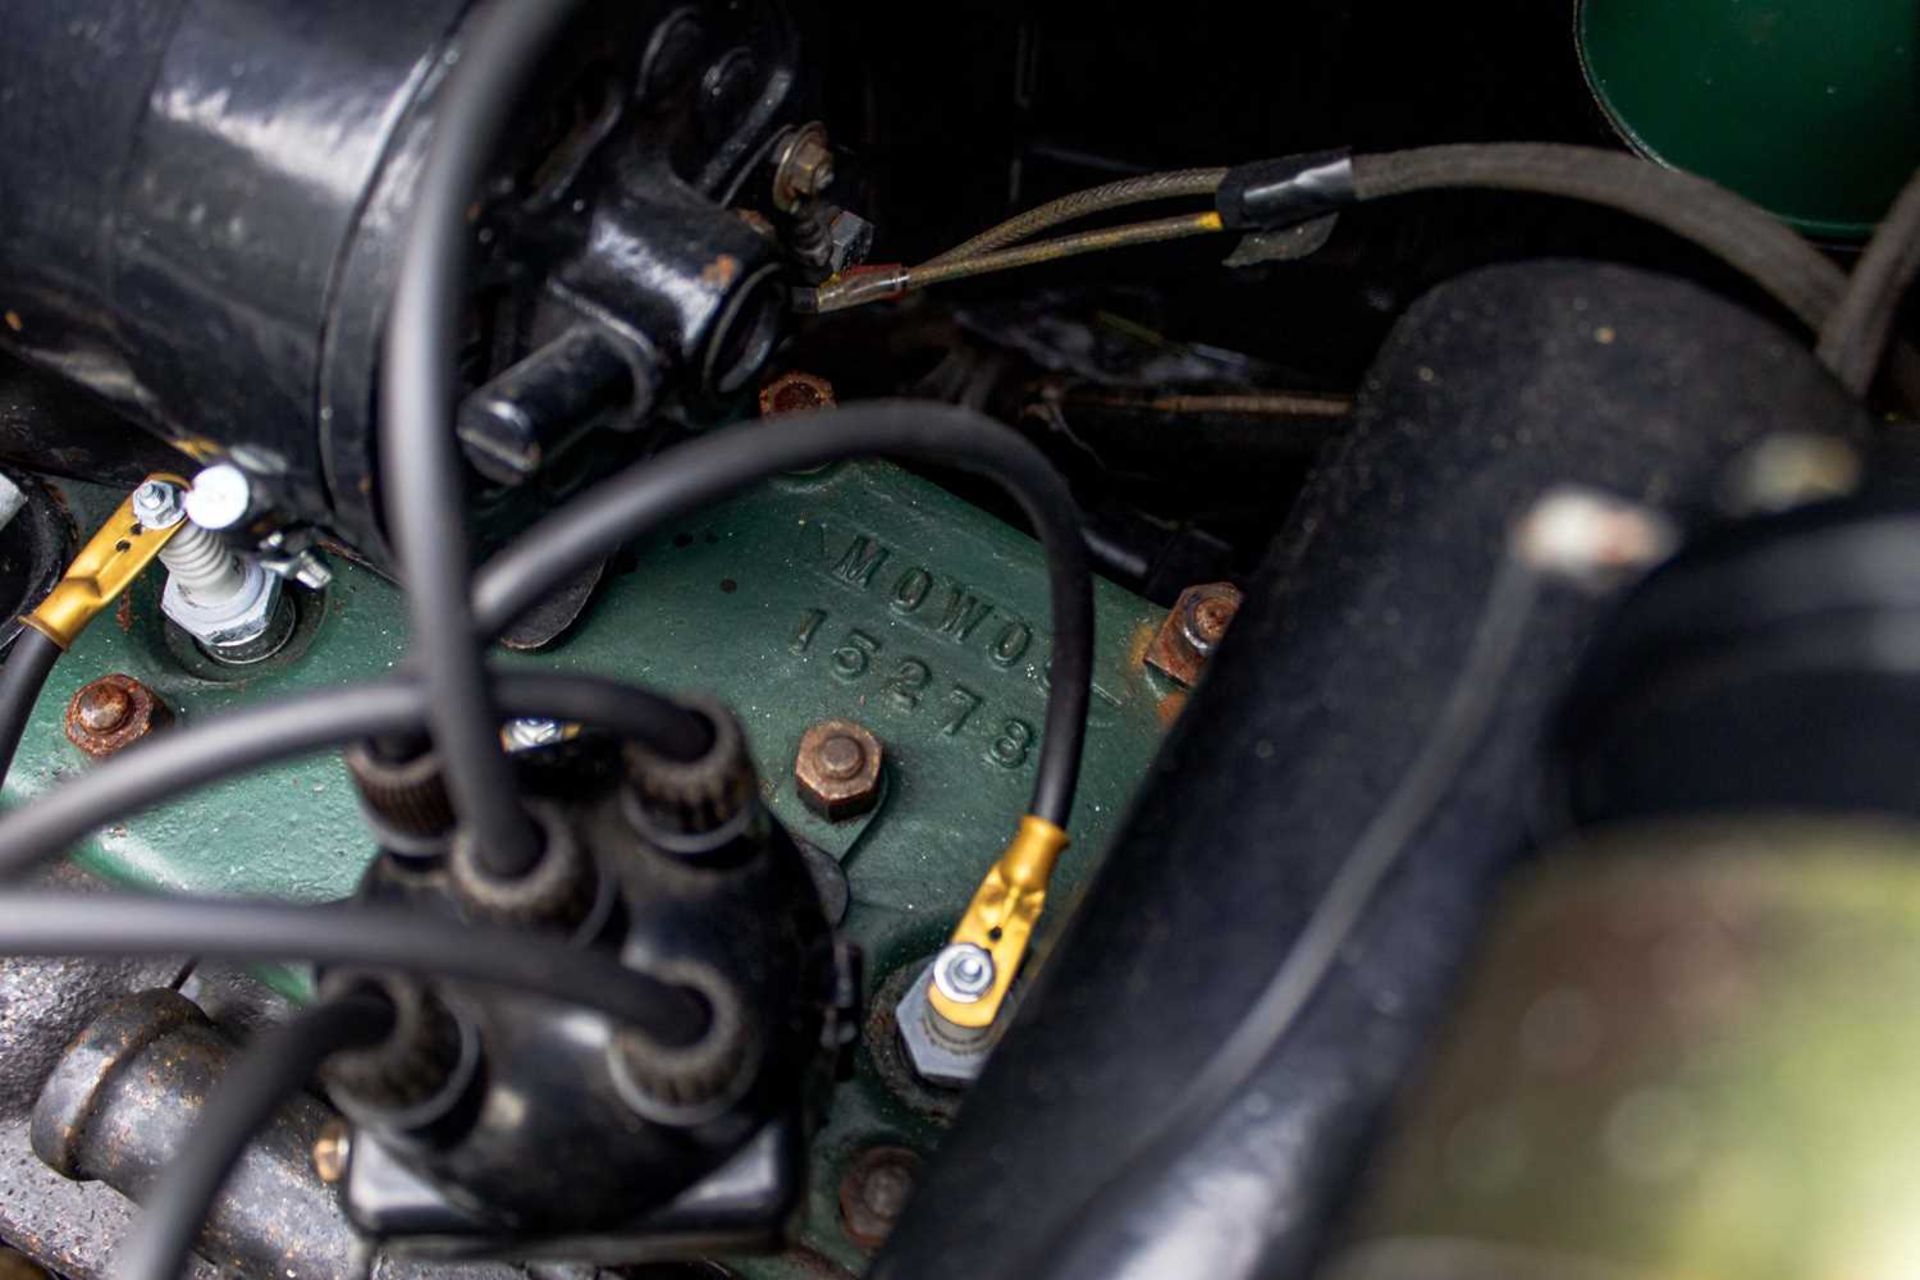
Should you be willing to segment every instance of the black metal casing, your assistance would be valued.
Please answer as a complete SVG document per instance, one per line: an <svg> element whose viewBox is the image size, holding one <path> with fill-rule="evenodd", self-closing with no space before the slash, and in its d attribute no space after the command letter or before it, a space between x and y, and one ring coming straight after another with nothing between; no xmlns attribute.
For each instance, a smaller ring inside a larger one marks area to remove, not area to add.
<svg viewBox="0 0 1920 1280"><path fill-rule="evenodd" d="M252 471L283 514L320 524L374 555L382 550L371 434L381 328L415 176L470 0L75 0L13 11L0 56L0 151L8 190L33 196L0 201L0 345L102 396L130 418L198 459L225 453ZM606 5L571 35L509 145L479 220L469 382L480 383L574 322L601 324L641 371L634 398L651 395L655 369L686 368L692 397L716 390L710 356L717 346L764 357L753 336L767 324L767 302L742 293L763 288L772 247L724 207L785 120L794 85L792 30L773 6ZM647 241L647 211L628 217L634 189L677 210L672 230L635 279L631 261L603 261L608 221L626 217L626 243ZM598 205L610 191L621 211L602 216Z"/></svg>

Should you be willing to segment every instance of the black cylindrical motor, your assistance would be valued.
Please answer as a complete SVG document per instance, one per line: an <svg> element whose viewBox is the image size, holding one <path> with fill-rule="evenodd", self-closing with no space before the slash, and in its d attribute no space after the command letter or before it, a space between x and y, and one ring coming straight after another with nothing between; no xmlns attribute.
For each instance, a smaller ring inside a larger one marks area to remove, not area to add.
<svg viewBox="0 0 1920 1280"><path fill-rule="evenodd" d="M374 555L382 549L372 442L379 341L414 181L435 120L439 89L460 48L470 0L69 0L11 10L0 50L0 171L13 197L0 202L0 341L40 367L81 383L195 459L224 454L250 470L279 513L326 527ZM792 31L770 0L712 6L658 0L598 6L552 57L475 207L475 269L464 375L472 387L498 377L552 343L595 358L557 362L588 385L496 384L463 420L463 435L494 479L523 482L586 427L635 421L661 388L697 403L738 389L769 350L776 315L771 243L726 209L785 121L794 84Z"/></svg>

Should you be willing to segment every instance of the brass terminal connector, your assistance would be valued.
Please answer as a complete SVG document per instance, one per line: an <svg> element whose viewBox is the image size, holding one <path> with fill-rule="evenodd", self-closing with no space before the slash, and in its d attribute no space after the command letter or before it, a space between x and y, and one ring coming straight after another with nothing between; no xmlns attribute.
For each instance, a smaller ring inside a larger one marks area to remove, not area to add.
<svg viewBox="0 0 1920 1280"><path fill-rule="evenodd" d="M992 958L991 983L975 1000L957 1000L936 985L929 988L928 999L936 1014L960 1028L983 1029L992 1026L1024 958L1035 926L1044 908L1049 880L1059 857L1069 844L1068 833L1049 821L1030 815L1023 818L1019 831L985 877L951 937L949 947L977 947Z"/></svg>
<svg viewBox="0 0 1920 1280"><path fill-rule="evenodd" d="M45 635L65 651L93 619L110 607L131 582L150 564L185 523L184 518L159 529L145 525L135 511L131 494L84 546L55 587L22 622ZM156 473L146 483L161 482L184 490L188 482L178 476Z"/></svg>

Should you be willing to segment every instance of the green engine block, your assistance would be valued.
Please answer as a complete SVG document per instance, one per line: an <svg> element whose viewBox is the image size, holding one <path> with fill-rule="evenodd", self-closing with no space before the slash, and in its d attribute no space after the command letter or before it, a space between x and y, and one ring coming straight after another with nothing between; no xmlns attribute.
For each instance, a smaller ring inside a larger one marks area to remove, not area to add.
<svg viewBox="0 0 1920 1280"><path fill-rule="evenodd" d="M504 660L610 674L669 690L708 692L733 707L750 734L770 808L795 834L839 863L851 893L843 929L866 951L872 987L909 972L938 946L1024 810L1042 721L1050 644L1044 560L1035 542L935 485L889 464L867 462L781 478L639 546L561 645ZM90 765L63 732L68 702L83 684L118 671L152 688L182 724L203 723L248 702L380 676L395 667L406 639L403 600L385 579L348 564L321 598L308 597L296 639L282 655L236 674L201 659L161 618L157 570L136 586L114 617L101 617L54 671L8 782L7 802L19 804ZM101 831L75 857L114 882L165 891L328 900L349 896L372 852L344 766L330 755L259 771ZM1105 581L1097 585L1096 687L1083 776L1055 908L1042 932L1055 932L1149 762L1182 695L1141 660L1165 612ZM883 998L852 1082L842 1088L816 1146L811 1194L795 1253L738 1263L742 1275L811 1275L860 1264L862 1247L843 1227L837 1193L846 1165L876 1146L928 1150L950 1101L905 1078L888 1045ZM886 762L878 807L857 817L830 823L802 804L793 776L796 749L809 726L832 717L858 721L883 741ZM81 485L66 491L83 526L120 497Z"/></svg>

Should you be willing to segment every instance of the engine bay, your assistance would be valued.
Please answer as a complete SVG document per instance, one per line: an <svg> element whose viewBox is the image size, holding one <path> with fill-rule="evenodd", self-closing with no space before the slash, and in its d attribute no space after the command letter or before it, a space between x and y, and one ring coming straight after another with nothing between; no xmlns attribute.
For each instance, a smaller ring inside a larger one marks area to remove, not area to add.
<svg viewBox="0 0 1920 1280"><path fill-rule="evenodd" d="M1920 266L1920 5L1914 0L1491 0L1468 14L1317 0L1269 13L1203 0L1176 14L1015 1L960 14L787 0L71 0L21 10L0 48L0 645L0 1278L878 1279L1895 1275L1911 1268L1906 995L1920 988L1920 838L1905 757L1920 715L1910 635L1920 471L1911 279Z"/></svg>

